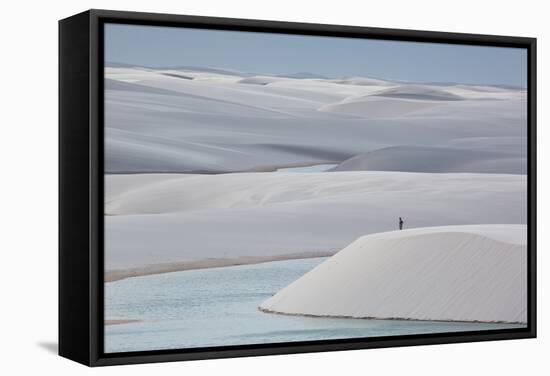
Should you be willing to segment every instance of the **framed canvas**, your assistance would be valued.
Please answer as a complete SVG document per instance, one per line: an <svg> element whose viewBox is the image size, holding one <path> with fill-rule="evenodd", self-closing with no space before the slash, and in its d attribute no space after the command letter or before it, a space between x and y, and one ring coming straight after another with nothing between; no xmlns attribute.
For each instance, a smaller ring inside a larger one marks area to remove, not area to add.
<svg viewBox="0 0 550 376"><path fill-rule="evenodd" d="M96 10L90 10L59 22L60 229L59 264L59 354L89 366L526 338L536 337L536 225L535 221L536 39L525 38Z"/></svg>

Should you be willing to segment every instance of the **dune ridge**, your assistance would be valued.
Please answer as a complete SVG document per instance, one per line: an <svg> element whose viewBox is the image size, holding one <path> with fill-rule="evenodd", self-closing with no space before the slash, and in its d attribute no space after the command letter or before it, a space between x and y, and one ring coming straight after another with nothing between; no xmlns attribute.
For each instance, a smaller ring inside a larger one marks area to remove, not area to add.
<svg viewBox="0 0 550 376"><path fill-rule="evenodd" d="M256 170L293 163L306 163L330 160L340 163L353 156L390 146L408 144L412 146L435 145L448 145L457 139L477 138L482 145L489 145L491 138L525 137L526 93L524 89L469 85L396 82L365 77L334 78L330 79L308 74L282 76L237 72L216 68L182 67L164 69L113 65L105 68L106 87L105 94L106 152L105 167L106 173L197 172L213 173ZM506 151L526 155L525 143L505 145L491 144L495 152ZM469 144L464 144L464 149L469 150Z"/></svg>

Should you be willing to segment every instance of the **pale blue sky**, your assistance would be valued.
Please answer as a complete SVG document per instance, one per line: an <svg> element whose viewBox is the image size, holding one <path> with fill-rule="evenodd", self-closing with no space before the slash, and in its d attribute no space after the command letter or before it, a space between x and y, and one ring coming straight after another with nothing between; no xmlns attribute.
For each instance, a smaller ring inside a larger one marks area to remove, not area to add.
<svg viewBox="0 0 550 376"><path fill-rule="evenodd" d="M105 61L123 63L152 67L196 66L222 68L252 73L275 74L287 74L307 72L334 78L354 76L365 76L377 78L410 81L449 82L527 86L527 49L374 40L228 31L133 25L107 24L105 28Z"/></svg>

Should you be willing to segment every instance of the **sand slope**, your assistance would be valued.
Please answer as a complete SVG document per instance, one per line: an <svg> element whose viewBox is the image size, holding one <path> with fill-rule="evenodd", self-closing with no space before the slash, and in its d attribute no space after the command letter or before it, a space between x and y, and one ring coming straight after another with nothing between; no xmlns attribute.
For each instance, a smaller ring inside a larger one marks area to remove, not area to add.
<svg viewBox="0 0 550 376"><path fill-rule="evenodd" d="M476 225L423 228L375 234L361 237L329 259L261 304L260 309L280 313L321 316L338 316L362 318L393 318L423 320L443 320L497 322L526 322L527 280L526 225Z"/></svg>
<svg viewBox="0 0 550 376"><path fill-rule="evenodd" d="M398 216L405 217L405 228L448 225L495 223L526 223L526 175L473 174L443 174L351 171L324 173L248 173L213 175L154 174L106 175L105 266L108 271L149 266L157 264L214 258L260 257L311 252L336 252L362 235L397 229Z"/></svg>
<svg viewBox="0 0 550 376"><path fill-rule="evenodd" d="M423 200L433 200L425 205L435 211L439 200L447 201L451 197L457 200L474 200L483 196L487 198L487 207L491 207L491 201L497 201L500 194L509 199L511 205L516 194L520 199L526 182L526 177L522 175L492 174L429 174L425 173L344 171L333 173L294 173L290 175L273 173L239 173L212 175L174 174L158 174L112 175L106 176L106 195L105 214L112 215L160 214L187 212L211 209L231 209L280 207L284 205L305 206L310 205L333 204L337 205L370 203L374 204L386 199L387 204L392 203L408 213ZM416 194L416 200L408 201L411 197Z"/></svg>
<svg viewBox="0 0 550 376"><path fill-rule="evenodd" d="M402 145L421 146L448 146L456 140L476 139L474 147L490 147L498 153L505 147L491 141L495 138L526 138L525 129L527 108L525 90L521 89L451 84L445 85L401 83L364 77L329 79L295 75L300 78L250 74L210 68L188 67L165 69L114 66L106 68L105 116L106 151L105 168L108 173L138 173L149 172L210 173L258 170L295 163L322 163L329 160L338 163L357 155L387 147ZM506 145L506 151L525 155L526 147L525 142ZM461 141L462 147L468 151L470 143Z"/></svg>
<svg viewBox="0 0 550 376"><path fill-rule="evenodd" d="M525 155L521 156L504 150L498 152L494 151L445 147L409 146L393 146L358 155L346 160L335 167L330 171L353 171L359 170L382 171L438 172L461 172L525 174L527 170L527 160Z"/></svg>

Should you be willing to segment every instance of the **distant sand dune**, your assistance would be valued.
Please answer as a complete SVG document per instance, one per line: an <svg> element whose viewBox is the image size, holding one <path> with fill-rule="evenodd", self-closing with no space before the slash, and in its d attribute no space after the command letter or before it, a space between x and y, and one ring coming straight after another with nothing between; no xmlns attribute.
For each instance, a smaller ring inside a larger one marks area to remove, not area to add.
<svg viewBox="0 0 550 376"><path fill-rule="evenodd" d="M330 171L395 171L428 172L434 173L443 172L501 173L526 174L527 170L527 161L525 155L521 156L510 153L479 150L472 150L444 147L410 146L393 146L354 156L335 167Z"/></svg>
<svg viewBox="0 0 550 376"><path fill-rule="evenodd" d="M447 90L432 86L424 85L403 85L400 86L381 91L374 94L375 96L388 97L407 99L423 100L446 101L462 100L464 98Z"/></svg>
<svg viewBox="0 0 550 376"><path fill-rule="evenodd" d="M440 105L437 101L413 101L401 98L386 98L369 95L363 97L346 99L337 103L320 106L319 111L324 112L344 113L363 116L370 118L375 118L398 117L408 115L418 111L431 108Z"/></svg>
<svg viewBox="0 0 550 376"><path fill-rule="evenodd" d="M364 77L350 77L348 78L330 80L333 82L340 84L352 85L367 86L390 86L394 84L390 81Z"/></svg>
<svg viewBox="0 0 550 376"><path fill-rule="evenodd" d="M464 198L473 200L473 192L478 197L483 194L500 193L518 194L523 191L526 180L525 176L493 174L489 175L475 174L434 174L367 171L344 171L336 173L297 173L290 175L267 173L239 173L216 175L170 174L112 175L106 177L106 198L105 213L113 215L162 214L212 209L266 208L274 205L289 204L299 205L329 203L346 203L359 205L370 202L374 203L381 197L398 196L406 202L411 193L414 197L415 192L422 192L425 199L432 199L431 206L435 207L439 199L452 197L456 200ZM414 201L401 208L407 211Z"/></svg>
<svg viewBox="0 0 550 376"><path fill-rule="evenodd" d="M502 146L491 142L490 138L524 137L527 111L525 90L492 86L395 82L367 77L323 78L311 73L282 76L252 74L216 68L188 67L157 69L113 64L106 68L105 102L106 144L105 170L109 173L196 172L216 173L221 172L259 170L272 166L330 160L339 162L367 151L405 144L413 146L435 145L440 146L451 145L454 139L477 138L479 146L488 145L496 152L505 150L525 155L526 145L514 144ZM295 153L314 149L315 153ZM342 155L336 160L332 155Z"/></svg>
<svg viewBox="0 0 550 376"><path fill-rule="evenodd" d="M284 80L284 78L269 76L252 76L254 77L250 77L244 78L236 82L243 84L244 84L266 85L275 82Z"/></svg>

